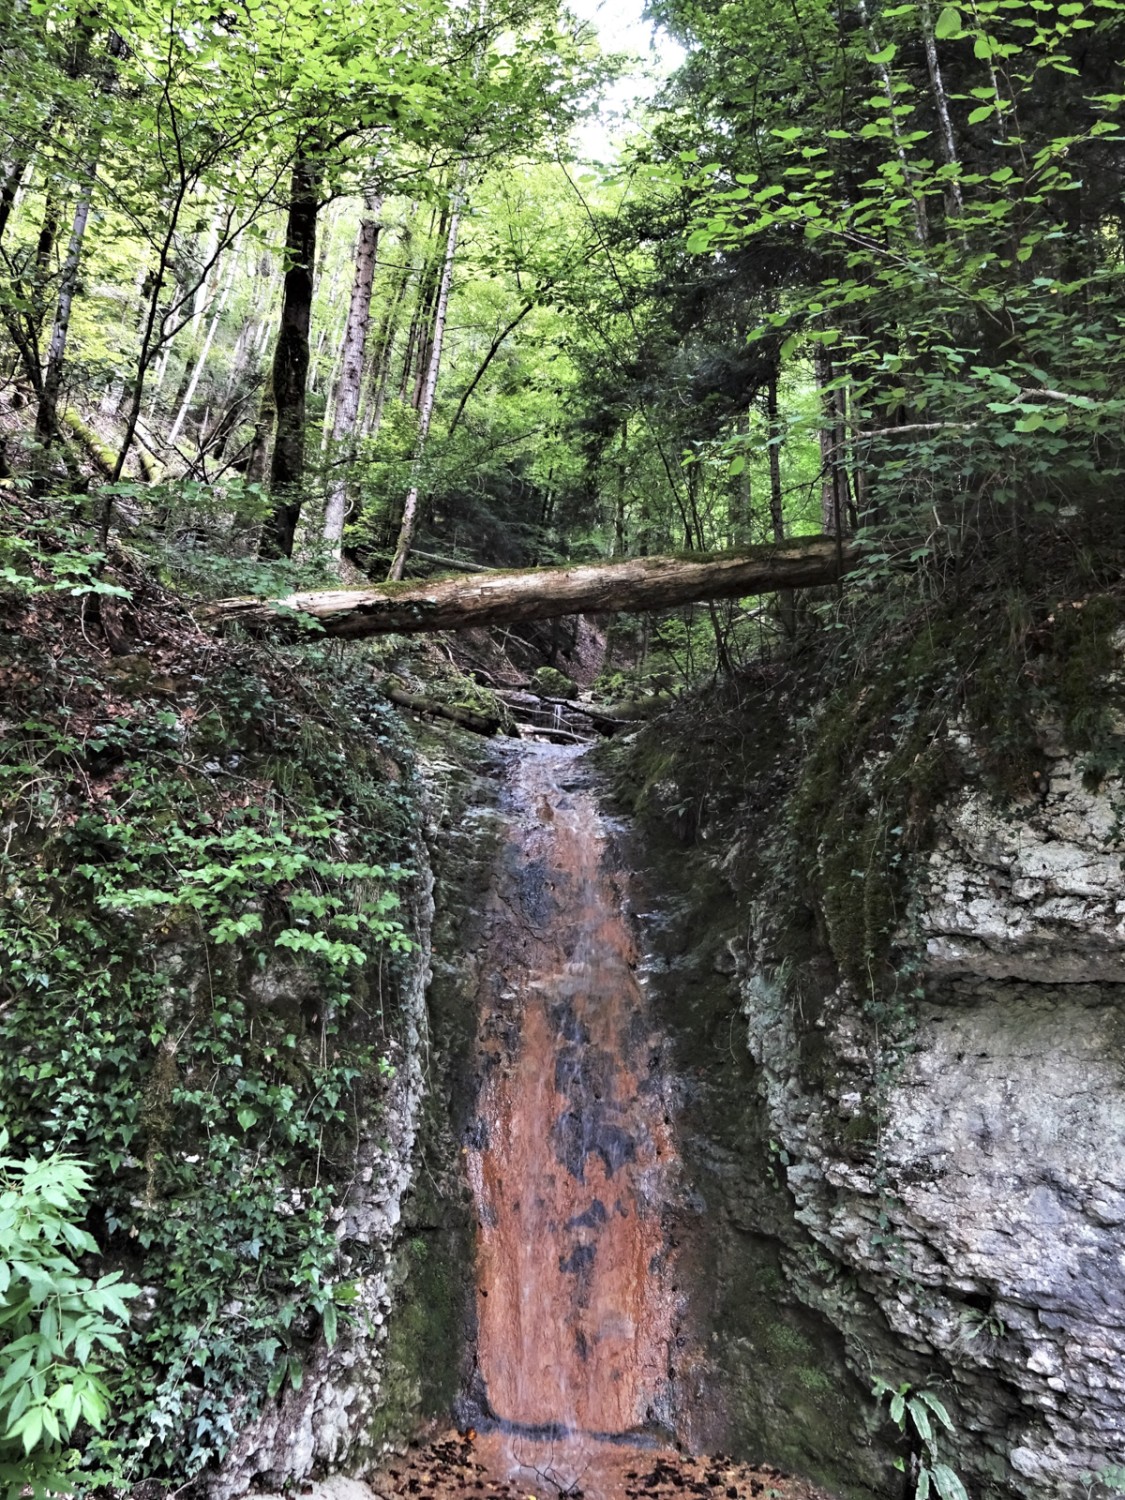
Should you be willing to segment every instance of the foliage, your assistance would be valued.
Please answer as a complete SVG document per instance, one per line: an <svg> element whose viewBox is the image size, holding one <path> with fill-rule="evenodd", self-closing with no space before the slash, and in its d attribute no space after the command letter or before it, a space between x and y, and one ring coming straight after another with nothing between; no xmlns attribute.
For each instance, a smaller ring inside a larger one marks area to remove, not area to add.
<svg viewBox="0 0 1125 1500"><path fill-rule="evenodd" d="M123 1281L119 1270L94 1280L81 1274L74 1258L98 1254L98 1245L80 1223L91 1185L84 1164L58 1151L43 1159L0 1156L0 1484L9 1496L70 1488L72 1481L65 1472L79 1456L69 1445L82 1423L101 1430L110 1410L107 1355L118 1365L129 1301L140 1289ZM8 1149L8 1133L0 1128L0 1153Z"/></svg>
<svg viewBox="0 0 1125 1500"><path fill-rule="evenodd" d="M859 10L848 28L810 31L789 68L803 78L795 109L771 92L756 102L761 143L751 160L711 159L697 176L696 221L688 246L701 254L736 248L759 259L790 246L793 270L783 296L766 305L755 338L780 341L780 358L812 345L847 407L848 436L836 459L855 479L861 521L917 525L917 511L937 508L938 528L1015 527L1020 513L1064 503L1077 486L1110 486L1117 473L1122 302L1113 190L1125 102L1120 67L1094 63L1113 51L1122 25L1117 4L1057 6L987 0L966 9L946 5L935 24L925 3ZM742 43L764 40L769 26L787 24L766 4L745 18ZM815 91L807 72L813 64L821 70Z"/></svg>
<svg viewBox="0 0 1125 1500"><path fill-rule="evenodd" d="M908 1383L892 1386L881 1378L876 1380L872 1393L880 1401L888 1399L891 1420L910 1441L912 1493L916 1500L928 1500L931 1491L943 1500L969 1500L964 1485L955 1471L939 1457L939 1444L935 1423L952 1435L955 1430L945 1405L929 1390L914 1390ZM907 1462L900 1459L896 1467L905 1468Z"/></svg>
<svg viewBox="0 0 1125 1500"><path fill-rule="evenodd" d="M1103 1487L1106 1492L1112 1494L1125 1493L1125 1466L1110 1464L1096 1471L1087 1471L1079 1476L1088 1496L1092 1495L1097 1487Z"/></svg>
<svg viewBox="0 0 1125 1500"><path fill-rule="evenodd" d="M396 1060L395 997L402 968L411 961L406 889L416 813L408 759L391 713L360 665L310 645L271 658L241 646L214 648L133 572L129 604L161 662L137 655L109 664L87 649L77 621L83 600L54 590L8 594L20 626L4 634L5 729L0 774L7 836L0 859L5 918L0 953L7 988L0 1012L0 1093L14 1148L71 1151L88 1162L98 1244L146 1288L111 1420L83 1457L124 1485L142 1477L186 1478L226 1451L235 1431L284 1380L300 1383L306 1352L320 1338L333 1342L363 1268L362 1252L340 1246L340 1225L359 1130L372 1131Z"/></svg>

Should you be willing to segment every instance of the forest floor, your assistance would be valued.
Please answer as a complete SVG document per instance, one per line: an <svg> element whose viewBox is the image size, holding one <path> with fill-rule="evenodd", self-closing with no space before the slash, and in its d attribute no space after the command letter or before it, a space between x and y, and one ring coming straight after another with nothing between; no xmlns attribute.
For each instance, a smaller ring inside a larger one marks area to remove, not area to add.
<svg viewBox="0 0 1125 1500"><path fill-rule="evenodd" d="M682 1495L717 1500L834 1500L828 1492L774 1467L737 1463L723 1455L692 1457L671 1449L651 1450L608 1445L570 1485L533 1461L519 1466L506 1478L496 1477L512 1466L501 1459L499 1434L471 1438L452 1431L426 1445L413 1446L389 1462L385 1472L366 1483L337 1476L301 1489L305 1500L396 1500L399 1496L427 1500L460 1500L464 1497L499 1500L629 1500L670 1500Z"/></svg>

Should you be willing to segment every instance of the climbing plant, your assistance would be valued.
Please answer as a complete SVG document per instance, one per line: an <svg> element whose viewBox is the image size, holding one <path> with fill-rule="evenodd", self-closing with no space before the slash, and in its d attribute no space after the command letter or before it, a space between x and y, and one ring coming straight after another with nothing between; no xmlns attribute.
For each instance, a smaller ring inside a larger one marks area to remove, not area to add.
<svg viewBox="0 0 1125 1500"><path fill-rule="evenodd" d="M341 1260L340 1227L359 1132L376 1130L383 1097L394 1075L396 997L412 952L409 893L416 802L407 753L391 713L362 668L309 645L294 645L284 663L246 647L211 648L175 610L160 623L175 662L176 688L146 658L126 659L117 678L87 649L77 621L88 596L50 587L51 568L31 561L39 593L18 582L0 600L9 622L0 656L6 720L0 769L5 828L0 874L5 920L0 931L0 1098L14 1153L68 1151L87 1161L94 1210L82 1234L147 1289L135 1315L114 1412L83 1454L83 1475L101 1469L121 1486L142 1476L185 1479L222 1454L270 1391L301 1380L307 1352L319 1338L333 1342L364 1264L360 1250ZM118 595L153 628L164 603L154 586L117 574ZM79 538L55 536L66 556Z"/></svg>

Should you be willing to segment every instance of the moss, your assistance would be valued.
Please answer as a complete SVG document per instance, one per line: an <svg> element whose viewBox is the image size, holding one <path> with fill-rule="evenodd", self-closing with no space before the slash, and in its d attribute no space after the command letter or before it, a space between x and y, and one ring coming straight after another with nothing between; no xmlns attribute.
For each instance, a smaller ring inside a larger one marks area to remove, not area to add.
<svg viewBox="0 0 1125 1500"><path fill-rule="evenodd" d="M1112 717L1104 688L1105 680L1117 663L1113 636L1123 617L1122 601L1113 596L1102 595L1058 604L1053 616L1054 634L1052 657L1055 666L1053 687L1061 713L1065 738L1070 746L1081 751L1096 751L1112 733Z"/></svg>
<svg viewBox="0 0 1125 1500"><path fill-rule="evenodd" d="M99 469L106 475L111 474L116 464L116 455L73 409L68 409L61 416L62 425L76 437Z"/></svg>
<svg viewBox="0 0 1125 1500"><path fill-rule="evenodd" d="M533 689L540 694L572 700L578 697L578 684L564 673L550 666L542 666L535 671L532 678Z"/></svg>
<svg viewBox="0 0 1125 1500"><path fill-rule="evenodd" d="M369 1434L372 1444L399 1440L414 1431L424 1419L447 1413L453 1405L459 1386L458 1352L463 1340L463 1282L437 1243L418 1233L408 1240L396 1259L396 1279L399 1284L384 1357L382 1390Z"/></svg>

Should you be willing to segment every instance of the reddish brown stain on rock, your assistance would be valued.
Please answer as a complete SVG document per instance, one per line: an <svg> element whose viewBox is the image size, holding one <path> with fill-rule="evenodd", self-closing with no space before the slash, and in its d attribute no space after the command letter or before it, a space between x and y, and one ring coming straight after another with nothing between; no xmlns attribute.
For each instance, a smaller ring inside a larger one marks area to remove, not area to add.
<svg viewBox="0 0 1125 1500"><path fill-rule="evenodd" d="M574 1442L654 1427L666 1397L673 1306L662 1217L672 1154L659 1083L648 1067L655 1039L636 972L637 954L607 850L607 829L575 749L533 745L524 751L512 769L509 837L494 895L494 924L482 965L481 1053L501 1051L483 1083L478 1137L467 1158L479 1222L478 1362L493 1413L511 1429L566 1429Z"/></svg>

